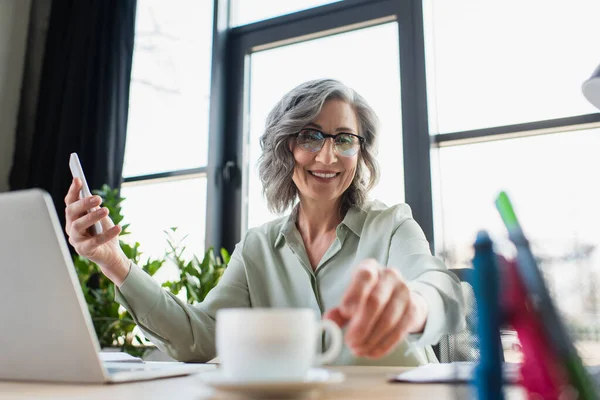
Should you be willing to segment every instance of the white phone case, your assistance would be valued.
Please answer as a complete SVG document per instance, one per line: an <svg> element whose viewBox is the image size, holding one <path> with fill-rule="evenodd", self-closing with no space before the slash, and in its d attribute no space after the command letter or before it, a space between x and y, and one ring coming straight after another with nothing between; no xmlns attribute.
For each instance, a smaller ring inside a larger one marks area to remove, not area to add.
<svg viewBox="0 0 600 400"><path fill-rule="evenodd" d="M71 153L69 162L69 166L73 177L79 178L82 182L82 188L80 192L80 198L91 197L92 195L89 188L80 162L77 153ZM91 226L90 230L93 235L97 235L103 232L102 225L98 222ZM88 210L88 213L95 210L96 209Z"/></svg>

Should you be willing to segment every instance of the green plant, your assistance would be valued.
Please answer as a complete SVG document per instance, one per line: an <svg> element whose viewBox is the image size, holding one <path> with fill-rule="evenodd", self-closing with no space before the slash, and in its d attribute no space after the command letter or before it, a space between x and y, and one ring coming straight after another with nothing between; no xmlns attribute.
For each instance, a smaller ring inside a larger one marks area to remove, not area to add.
<svg viewBox="0 0 600 400"><path fill-rule="evenodd" d="M128 311L120 311L120 305L114 301L115 292L114 285L100 270L99 266L89 260L74 253L73 258L79 280L92 320L101 347L117 347L124 351L136 356L142 356L150 342L134 333L135 323ZM140 243L135 242L132 246L119 239L120 246L126 256L150 275L154 275L165 263L170 258L180 270L180 280L163 285L176 295L182 288L186 288L189 303L203 300L207 293L217 284L224 269L229 260L229 256L225 250L221 251L223 262L213 254L213 249L209 248L205 255L202 263L198 263L195 255L191 261L186 261L183 257L184 247L180 249L181 242L173 241L172 237L168 236L169 249L163 259L150 259L141 264ZM111 188L107 185L103 185L101 189L93 192L103 198L103 206L109 209L109 216L116 224L120 224L123 220L121 203L126 199L119 196L119 190ZM121 236L129 234L129 224L122 225ZM172 232L176 232L176 228L171 228Z"/></svg>
<svg viewBox="0 0 600 400"><path fill-rule="evenodd" d="M222 248L220 252L221 257L215 255L213 246L206 251L201 263L195 255L189 261L184 258L183 254L186 248L183 243L187 236L179 240L175 239L176 228L164 231L167 236L168 247L167 256L177 267L179 271L179 280L166 282L161 285L174 294L178 294L183 289L185 289L187 303L202 302L208 293L219 281L229 261L230 257L228 252Z"/></svg>

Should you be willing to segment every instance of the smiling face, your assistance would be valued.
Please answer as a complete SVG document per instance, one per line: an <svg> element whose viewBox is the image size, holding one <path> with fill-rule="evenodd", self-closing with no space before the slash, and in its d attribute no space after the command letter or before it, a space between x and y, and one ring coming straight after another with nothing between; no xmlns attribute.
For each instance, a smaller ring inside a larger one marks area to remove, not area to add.
<svg viewBox="0 0 600 400"><path fill-rule="evenodd" d="M293 180L298 190L301 201L311 200L326 203L333 201L338 201L351 184L355 174L360 150L354 155L347 157L341 155L335 151L333 139L327 138L321 149L315 152L310 152L302 148L293 141L293 153L295 160L295 165L293 175ZM343 132L358 135L358 120L355 112L349 104L340 100L328 100L324 104L320 113L311 123L307 124L304 128L313 128L327 134L335 135Z"/></svg>

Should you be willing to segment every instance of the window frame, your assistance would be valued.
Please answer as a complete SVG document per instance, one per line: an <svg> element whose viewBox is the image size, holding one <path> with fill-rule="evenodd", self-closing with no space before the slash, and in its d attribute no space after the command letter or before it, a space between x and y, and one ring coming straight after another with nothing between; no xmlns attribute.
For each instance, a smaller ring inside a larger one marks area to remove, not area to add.
<svg viewBox="0 0 600 400"><path fill-rule="evenodd" d="M525 137L536 135L548 134L596 128L600 127L600 113L594 113L568 117L546 120L534 121L525 123L497 126L473 130L461 131L432 135L432 148L436 148L457 145L480 143L486 141Z"/></svg>

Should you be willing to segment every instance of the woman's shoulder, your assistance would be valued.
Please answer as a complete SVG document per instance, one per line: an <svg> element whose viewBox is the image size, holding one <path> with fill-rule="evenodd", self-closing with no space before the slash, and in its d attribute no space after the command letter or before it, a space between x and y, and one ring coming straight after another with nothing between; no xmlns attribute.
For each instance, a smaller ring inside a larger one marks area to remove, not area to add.
<svg viewBox="0 0 600 400"><path fill-rule="evenodd" d="M395 204L390 206L378 200L373 200L364 203L361 207L354 207L347 215L344 223L360 236L364 233L380 236L387 234L393 234L402 224L408 220L412 220L412 212L410 206L404 203Z"/></svg>
<svg viewBox="0 0 600 400"><path fill-rule="evenodd" d="M367 202L361 207L357 211L363 213L367 219L378 219L383 218L387 219L391 218L399 220L404 220L408 218L412 218L412 211L409 205L405 203L400 203L389 206L379 200L372 200Z"/></svg>

